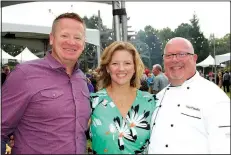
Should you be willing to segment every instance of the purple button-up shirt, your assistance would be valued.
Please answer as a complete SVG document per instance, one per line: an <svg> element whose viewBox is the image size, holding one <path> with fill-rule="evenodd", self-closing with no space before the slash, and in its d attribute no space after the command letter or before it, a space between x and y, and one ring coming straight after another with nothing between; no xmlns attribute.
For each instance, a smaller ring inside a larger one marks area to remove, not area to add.
<svg viewBox="0 0 231 155"><path fill-rule="evenodd" d="M82 72L77 66L71 76L66 73L64 66L54 59L49 52L45 58L29 62L19 65L11 72L2 88L2 132L1 134L2 140L7 140L9 134L14 133L15 143L13 149L13 153L20 154L83 154L86 150L86 138L85 131L87 130L90 113L89 92L84 74Z"/></svg>

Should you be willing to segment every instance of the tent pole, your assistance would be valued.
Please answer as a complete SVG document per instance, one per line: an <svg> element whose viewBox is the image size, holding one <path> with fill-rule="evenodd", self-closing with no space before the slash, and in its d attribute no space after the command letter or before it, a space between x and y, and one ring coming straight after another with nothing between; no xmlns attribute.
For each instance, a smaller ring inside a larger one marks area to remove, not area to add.
<svg viewBox="0 0 231 155"><path fill-rule="evenodd" d="M216 70L216 60L215 47L215 35L213 33L213 37L214 49L214 75L215 73L214 78L215 78L214 81L216 84L216 75L217 77Z"/></svg>

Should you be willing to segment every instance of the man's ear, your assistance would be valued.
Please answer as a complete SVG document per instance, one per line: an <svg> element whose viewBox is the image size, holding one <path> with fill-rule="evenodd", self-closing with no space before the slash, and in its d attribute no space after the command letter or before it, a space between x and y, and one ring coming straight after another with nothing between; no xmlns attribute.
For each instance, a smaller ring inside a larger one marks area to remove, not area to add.
<svg viewBox="0 0 231 155"><path fill-rule="evenodd" d="M197 54L194 54L193 57L195 62L196 62L198 57Z"/></svg>
<svg viewBox="0 0 231 155"><path fill-rule="evenodd" d="M50 33L49 36L49 44L52 45L53 45L54 36L53 33Z"/></svg>

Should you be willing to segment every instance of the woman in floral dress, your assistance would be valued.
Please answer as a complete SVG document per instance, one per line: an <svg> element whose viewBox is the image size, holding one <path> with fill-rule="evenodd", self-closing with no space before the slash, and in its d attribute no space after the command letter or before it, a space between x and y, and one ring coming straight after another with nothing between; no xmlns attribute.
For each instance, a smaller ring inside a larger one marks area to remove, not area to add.
<svg viewBox="0 0 231 155"><path fill-rule="evenodd" d="M106 48L102 55L100 64L98 85L99 91L91 94L91 101L92 111L90 129L90 135L92 142L92 146L93 154L144 154L149 143L151 124L151 118L156 106L155 97L147 92L144 92L139 90L141 78L144 70L144 66L138 52L132 44L125 42L116 41Z"/></svg>

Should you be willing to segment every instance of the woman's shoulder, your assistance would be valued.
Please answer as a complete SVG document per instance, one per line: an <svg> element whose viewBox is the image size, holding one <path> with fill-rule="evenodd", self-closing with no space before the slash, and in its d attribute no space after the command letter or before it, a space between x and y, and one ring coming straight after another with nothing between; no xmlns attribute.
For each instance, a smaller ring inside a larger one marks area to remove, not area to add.
<svg viewBox="0 0 231 155"><path fill-rule="evenodd" d="M148 102L154 102L155 103L156 102L156 98L154 94L150 94L149 92L145 91L137 90L138 93L137 98L138 100L142 100Z"/></svg>
<svg viewBox="0 0 231 155"><path fill-rule="evenodd" d="M105 89L101 89L103 90L100 90L94 93L90 93L90 101L92 109L95 109L99 103L103 101L104 99L105 101L105 97L106 99L108 95L107 94L106 90Z"/></svg>
<svg viewBox="0 0 231 155"><path fill-rule="evenodd" d="M100 97L108 96L106 90L107 89L102 89L94 93L90 93L90 97L97 97L95 96Z"/></svg>
<svg viewBox="0 0 231 155"><path fill-rule="evenodd" d="M153 98L154 95L149 93L150 92L139 90L137 90L138 94L137 96L141 98Z"/></svg>
<svg viewBox="0 0 231 155"><path fill-rule="evenodd" d="M156 107L156 98L154 94L150 94L149 92L145 91L138 90L138 94L137 98L138 102L140 105L141 106L148 108L150 111L154 111L154 110Z"/></svg>

